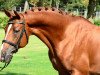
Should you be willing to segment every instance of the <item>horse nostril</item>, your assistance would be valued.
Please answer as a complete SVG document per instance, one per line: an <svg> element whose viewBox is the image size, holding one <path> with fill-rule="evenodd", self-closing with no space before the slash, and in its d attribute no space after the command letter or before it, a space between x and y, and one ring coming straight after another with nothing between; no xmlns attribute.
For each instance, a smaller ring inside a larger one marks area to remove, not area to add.
<svg viewBox="0 0 100 75"><path fill-rule="evenodd" d="M2 52L1 54L1 58L6 56L6 52Z"/></svg>
<svg viewBox="0 0 100 75"><path fill-rule="evenodd" d="M0 61L3 62L5 61L5 57L6 53L4 52L1 53Z"/></svg>
<svg viewBox="0 0 100 75"><path fill-rule="evenodd" d="M5 57L1 57L0 61L3 62L5 61L4 58Z"/></svg>

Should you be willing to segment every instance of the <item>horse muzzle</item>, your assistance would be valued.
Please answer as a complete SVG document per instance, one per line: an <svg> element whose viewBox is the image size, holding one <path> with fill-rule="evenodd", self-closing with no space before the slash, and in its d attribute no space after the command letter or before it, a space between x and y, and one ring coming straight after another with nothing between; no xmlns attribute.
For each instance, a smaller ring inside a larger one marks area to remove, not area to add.
<svg viewBox="0 0 100 75"><path fill-rule="evenodd" d="M1 50L1 56L0 61L2 62L9 63L11 60L13 56L13 52L15 49L15 47L11 46L5 50Z"/></svg>
<svg viewBox="0 0 100 75"><path fill-rule="evenodd" d="M4 66L0 67L0 71L1 71L9 65L13 56L12 54L8 55L2 57L1 55L0 61L4 63Z"/></svg>
<svg viewBox="0 0 100 75"><path fill-rule="evenodd" d="M9 48L5 50L1 50L0 61L4 63L4 66L2 67L0 67L0 71L1 71L9 65L13 57L13 52L12 51L16 49L13 47L9 47Z"/></svg>
<svg viewBox="0 0 100 75"><path fill-rule="evenodd" d="M1 58L0 61L5 63L9 63L11 60L13 56L12 52L11 54L1 54Z"/></svg>

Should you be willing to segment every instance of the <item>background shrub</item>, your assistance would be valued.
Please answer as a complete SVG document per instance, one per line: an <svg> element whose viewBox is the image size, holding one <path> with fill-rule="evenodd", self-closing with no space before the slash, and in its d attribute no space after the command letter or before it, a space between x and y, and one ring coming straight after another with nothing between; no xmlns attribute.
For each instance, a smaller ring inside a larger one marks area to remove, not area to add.
<svg viewBox="0 0 100 75"><path fill-rule="evenodd" d="M3 28L7 25L8 17L1 17L0 20L0 28Z"/></svg>
<svg viewBox="0 0 100 75"><path fill-rule="evenodd" d="M98 26L100 26L100 20L94 20L94 24Z"/></svg>
<svg viewBox="0 0 100 75"><path fill-rule="evenodd" d="M5 12L0 12L0 28L4 28L6 26L8 19L8 17L3 13Z"/></svg>

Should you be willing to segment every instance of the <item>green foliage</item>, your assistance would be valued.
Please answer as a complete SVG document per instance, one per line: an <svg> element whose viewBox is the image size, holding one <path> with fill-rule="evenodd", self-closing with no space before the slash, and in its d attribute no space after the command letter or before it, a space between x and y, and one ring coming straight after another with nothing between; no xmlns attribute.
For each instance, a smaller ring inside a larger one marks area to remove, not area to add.
<svg viewBox="0 0 100 75"><path fill-rule="evenodd" d="M94 24L98 26L100 26L100 20L94 20Z"/></svg>
<svg viewBox="0 0 100 75"><path fill-rule="evenodd" d="M96 7L96 11L100 11L100 5L97 5Z"/></svg>
<svg viewBox="0 0 100 75"><path fill-rule="evenodd" d="M31 4L35 6L36 6L36 5L39 0L28 0L30 4Z"/></svg>
<svg viewBox="0 0 100 75"><path fill-rule="evenodd" d="M7 24L8 18L3 12L0 12L0 28L4 28Z"/></svg>
<svg viewBox="0 0 100 75"><path fill-rule="evenodd" d="M0 11L3 7L4 8L8 10L10 10L15 6L19 5L22 1L23 0L2 0L4 1L0 1Z"/></svg>
<svg viewBox="0 0 100 75"><path fill-rule="evenodd" d="M7 25L8 17L4 17L0 18L0 28L3 28Z"/></svg>

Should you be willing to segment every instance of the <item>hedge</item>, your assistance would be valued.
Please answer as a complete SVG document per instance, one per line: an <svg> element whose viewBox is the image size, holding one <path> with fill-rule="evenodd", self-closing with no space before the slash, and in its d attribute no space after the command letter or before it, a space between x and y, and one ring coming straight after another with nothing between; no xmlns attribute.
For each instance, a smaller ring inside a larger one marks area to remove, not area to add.
<svg viewBox="0 0 100 75"><path fill-rule="evenodd" d="M94 24L98 26L100 26L100 20L94 20Z"/></svg>
<svg viewBox="0 0 100 75"><path fill-rule="evenodd" d="M3 28L7 25L8 17L4 16L6 17L0 17L0 28Z"/></svg>

